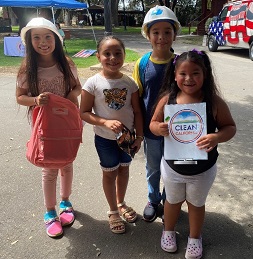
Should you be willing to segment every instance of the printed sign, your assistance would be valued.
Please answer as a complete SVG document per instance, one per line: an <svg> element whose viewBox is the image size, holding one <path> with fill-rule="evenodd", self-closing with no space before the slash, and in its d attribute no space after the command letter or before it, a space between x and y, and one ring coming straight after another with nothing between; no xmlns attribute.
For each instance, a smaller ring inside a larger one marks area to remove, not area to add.
<svg viewBox="0 0 253 259"><path fill-rule="evenodd" d="M185 104L165 105L164 112L164 118L165 122L168 122L169 132L169 136L164 137L164 158L167 160L207 160L208 156L206 150L199 150L197 146L196 147L196 142L201 136L206 135L207 130L206 123L206 103L198 103L194 104Z"/></svg>

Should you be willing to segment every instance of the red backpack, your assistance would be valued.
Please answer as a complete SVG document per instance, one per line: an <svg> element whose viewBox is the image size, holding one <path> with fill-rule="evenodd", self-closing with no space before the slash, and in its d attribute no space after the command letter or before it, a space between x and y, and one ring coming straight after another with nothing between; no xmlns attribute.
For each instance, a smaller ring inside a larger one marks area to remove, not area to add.
<svg viewBox="0 0 253 259"><path fill-rule="evenodd" d="M79 146L82 141L82 130L83 128L82 121L79 114L79 109L70 100L50 93L49 97L49 101L48 105L40 107L38 106L33 109L32 120L33 127L31 137L27 144L26 158L33 164L40 167L59 169L74 161L76 157Z"/></svg>

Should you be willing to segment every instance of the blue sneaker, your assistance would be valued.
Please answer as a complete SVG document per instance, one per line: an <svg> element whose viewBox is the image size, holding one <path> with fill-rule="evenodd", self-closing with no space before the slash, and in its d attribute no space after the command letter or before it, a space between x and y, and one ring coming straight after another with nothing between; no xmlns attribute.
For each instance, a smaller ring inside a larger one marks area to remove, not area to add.
<svg viewBox="0 0 253 259"><path fill-rule="evenodd" d="M75 219L74 212L72 205L70 201L61 201L60 204L60 209L59 211L61 224L62 226L66 226L71 224L73 223Z"/></svg>
<svg viewBox="0 0 253 259"><path fill-rule="evenodd" d="M44 223L45 221L47 235L51 237L57 237L63 234L63 231L61 223L57 214L55 210L53 210L46 212L44 215Z"/></svg>

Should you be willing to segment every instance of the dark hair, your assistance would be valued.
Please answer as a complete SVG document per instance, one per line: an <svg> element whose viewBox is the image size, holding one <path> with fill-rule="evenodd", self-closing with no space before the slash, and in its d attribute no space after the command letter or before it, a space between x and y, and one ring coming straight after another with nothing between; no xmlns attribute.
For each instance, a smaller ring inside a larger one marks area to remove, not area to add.
<svg viewBox="0 0 253 259"><path fill-rule="evenodd" d="M220 94L217 86L215 82L213 74L210 60L205 51L191 50L193 51L184 52L180 55L175 57L166 67L165 74L162 86L159 93L158 102L164 95L169 95L170 99L176 98L178 93L180 90L175 79L175 73L177 69L184 61L188 61L192 62L201 67L204 75L204 80L202 88L203 93L207 104L210 109L213 107L214 96Z"/></svg>
<svg viewBox="0 0 253 259"><path fill-rule="evenodd" d="M23 61L18 72L18 76L23 75L21 74L26 74L26 79L28 87L28 91L29 95L34 96L34 97L39 95L38 82L38 59L39 55L34 49L32 45L31 34L31 30L28 30L25 36L26 48L26 56ZM70 65L74 64L70 58L66 57L63 48L61 41L57 35L53 32L55 40L55 48L53 52L53 56L57 63L59 70L63 73L64 77L65 91L65 96L67 96L71 89L75 88L76 84L76 80L71 70ZM30 106L29 111L31 110Z"/></svg>
<svg viewBox="0 0 253 259"><path fill-rule="evenodd" d="M112 39L117 40L122 48L125 54L125 46L122 40L115 36L111 35L108 36L105 36L101 39L99 41L97 45L97 51L99 54L100 49L104 42L105 42Z"/></svg>
<svg viewBox="0 0 253 259"><path fill-rule="evenodd" d="M57 22L54 24L58 26L58 29L61 29L60 23L58 22Z"/></svg>

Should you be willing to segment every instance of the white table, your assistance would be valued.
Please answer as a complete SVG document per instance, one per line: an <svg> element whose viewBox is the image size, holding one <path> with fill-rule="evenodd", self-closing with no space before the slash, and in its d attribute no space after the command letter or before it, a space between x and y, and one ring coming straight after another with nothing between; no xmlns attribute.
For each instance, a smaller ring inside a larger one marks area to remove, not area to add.
<svg viewBox="0 0 253 259"><path fill-rule="evenodd" d="M7 56L19 56L24 57L25 55L25 48L21 41L21 37L14 36L12 37L4 37L4 54Z"/></svg>

